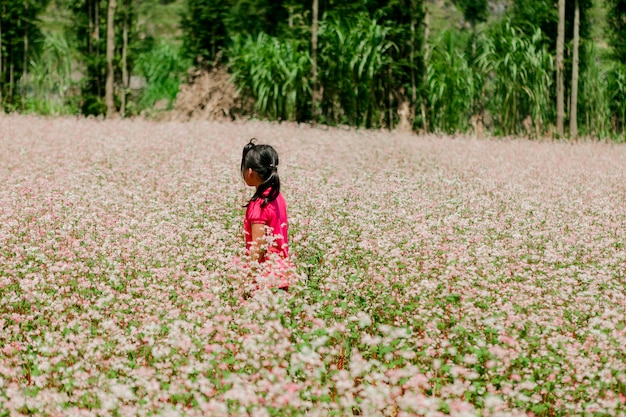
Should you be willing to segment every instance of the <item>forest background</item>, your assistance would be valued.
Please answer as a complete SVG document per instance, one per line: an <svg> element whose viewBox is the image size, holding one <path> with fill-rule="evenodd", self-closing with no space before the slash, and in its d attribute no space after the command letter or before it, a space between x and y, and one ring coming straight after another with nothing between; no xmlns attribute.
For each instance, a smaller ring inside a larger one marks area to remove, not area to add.
<svg viewBox="0 0 626 417"><path fill-rule="evenodd" d="M221 111L224 118L251 117L264 119L446 133L473 132L480 135L574 138L580 136L624 142L626 127L626 0L359 0L2 0L0 7L0 111L52 115L78 114L113 117L150 116L174 108L182 84L193 79L189 74L227 72L237 94L235 103Z"/></svg>

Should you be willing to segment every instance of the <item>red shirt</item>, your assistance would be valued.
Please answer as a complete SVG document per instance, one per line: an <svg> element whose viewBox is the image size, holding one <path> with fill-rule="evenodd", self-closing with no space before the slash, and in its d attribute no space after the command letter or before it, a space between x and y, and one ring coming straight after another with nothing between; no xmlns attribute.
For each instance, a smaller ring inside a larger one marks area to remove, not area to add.
<svg viewBox="0 0 626 417"><path fill-rule="evenodd" d="M267 252L276 253L284 258L288 258L288 225L286 203L282 195L280 193L275 200L262 207L263 199L257 199L250 202L247 208L244 223L244 228L246 244L246 249L249 250L252 242L251 229L252 231L252 224L265 224L268 228L265 235L272 236ZM258 262L263 262L266 256L262 254Z"/></svg>

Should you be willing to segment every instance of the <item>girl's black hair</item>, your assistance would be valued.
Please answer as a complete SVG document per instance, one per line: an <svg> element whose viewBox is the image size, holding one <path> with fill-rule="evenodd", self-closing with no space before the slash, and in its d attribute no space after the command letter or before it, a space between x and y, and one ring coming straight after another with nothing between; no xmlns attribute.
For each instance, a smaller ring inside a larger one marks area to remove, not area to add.
<svg viewBox="0 0 626 417"><path fill-rule="evenodd" d="M255 193L246 206L251 202L260 198L264 200L261 206L264 207L277 198L280 192L280 179L277 171L279 160L276 150L271 145L258 145L253 142L257 139L252 138L244 147L243 150L241 165L241 173L251 168L255 172L257 172L263 183L259 185ZM270 190L267 196L262 196L268 189Z"/></svg>

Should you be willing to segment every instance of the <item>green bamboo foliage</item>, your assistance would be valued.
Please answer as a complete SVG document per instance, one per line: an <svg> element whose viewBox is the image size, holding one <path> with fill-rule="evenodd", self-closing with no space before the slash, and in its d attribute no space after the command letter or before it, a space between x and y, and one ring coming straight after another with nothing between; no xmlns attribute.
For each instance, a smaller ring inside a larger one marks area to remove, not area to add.
<svg viewBox="0 0 626 417"><path fill-rule="evenodd" d="M385 110L386 95L385 82L391 60L389 55L390 49L396 47L387 39L390 29L379 24L364 13L353 15L349 20L342 19L337 15L331 15L321 22L319 31L320 47L319 55L320 69L320 82L323 89L322 110L327 122L332 124L345 123L355 126L366 127L380 126Z"/></svg>
<svg viewBox="0 0 626 417"><path fill-rule="evenodd" d="M144 108L151 108L158 100L167 100L170 108L176 97L183 75L187 67L187 62L182 56L179 50L167 44L163 43L148 51L138 55L135 65L137 73L145 77L147 86L140 98L140 105Z"/></svg>
<svg viewBox="0 0 626 417"><path fill-rule="evenodd" d="M185 12L183 43L191 57L185 58L177 48L147 36L143 42L131 41L126 55L135 75L145 76L147 86L131 97L135 110L152 108L156 102L166 98L171 106L192 57L207 56L227 64L250 116L273 120L304 121L369 128L392 127L400 118L438 133L468 132L471 122L477 131L498 136L519 135L538 137L551 134L555 120L553 44L555 35L551 22L556 12L551 2L535 2L537 7L526 7L528 2L515 1L508 17L483 19L485 1L455 1L472 28L441 30L442 24L423 25L425 3L420 1L370 2L327 2L319 6L323 17L316 29L316 83L320 94L313 103L310 19L306 2L252 2L245 0L224 7L201 1ZM47 2L10 0L0 11L2 27L0 101L5 109L56 115L72 113L99 114L102 110L105 3L98 0L73 0L54 6L71 10L72 21L65 33L76 35L68 41L57 27L36 18ZM593 39L583 36L578 108L579 130L589 137L626 140L626 65L620 54L620 1L606 7L610 33L604 36L613 49L596 51ZM82 60L79 72L83 80L72 81L72 64ZM237 17L253 13L261 19L251 26ZM533 28L530 16L536 17L534 24L545 31ZM406 117L407 102L413 114ZM27 3L30 17L22 10ZM423 38L430 44L422 49Z"/></svg>
<svg viewBox="0 0 626 417"><path fill-rule="evenodd" d="M611 133L611 123L610 94L607 85L609 85L609 73L600 63L600 58L597 50L592 44L587 46L590 55L586 62L588 63L585 69L585 76L580 79L579 121L586 135L600 137L608 137Z"/></svg>
<svg viewBox="0 0 626 417"><path fill-rule="evenodd" d="M537 136L545 132L547 121L552 120L552 99L550 94L554 64L552 58L542 40L542 33L540 29L535 29L530 36L526 36L507 19L495 27L493 31L480 37L478 43L479 53L477 59L477 67L486 78L491 99L485 105L492 115L500 134L509 135L522 133L527 134L523 121L529 117L532 119L533 134Z"/></svg>
<svg viewBox="0 0 626 417"><path fill-rule="evenodd" d="M321 107L326 123L335 124L345 123L350 125L368 127L377 126L385 109L384 77L390 61L388 51L394 45L386 39L389 30L363 14L358 14L347 23L335 16L321 21L319 35L319 80L323 93ZM255 99L255 112L259 116L277 120L301 120L309 114L311 101L311 60L307 44L303 44L295 40L275 38L262 33L255 37L235 37L229 54L231 71L240 89L249 93Z"/></svg>
<svg viewBox="0 0 626 417"><path fill-rule="evenodd" d="M307 110L311 95L311 60L307 45L303 45L292 39L281 39L261 33L256 37L235 37L229 54L232 58L230 62L230 68L236 83L240 89L251 95L255 102L255 111L258 116L276 120L285 120L294 121L299 120Z"/></svg>
<svg viewBox="0 0 626 417"><path fill-rule="evenodd" d="M61 34L44 33L43 46L39 55L29 62L29 74L26 82L26 110L40 114L51 115L60 115L72 112L66 101L68 93L72 85L71 75L72 71L72 53L66 38Z"/></svg>
<svg viewBox="0 0 626 417"><path fill-rule="evenodd" d="M470 120L475 92L475 75L463 51L460 34L446 29L436 39L433 46L429 50L426 84L427 100L429 104L429 118L433 130L449 133L466 131Z"/></svg>
<svg viewBox="0 0 626 417"><path fill-rule="evenodd" d="M608 90L611 114L611 123L612 129L618 136L619 132L622 140L626 140L626 64L622 63L615 63L613 67L609 72L608 77Z"/></svg>

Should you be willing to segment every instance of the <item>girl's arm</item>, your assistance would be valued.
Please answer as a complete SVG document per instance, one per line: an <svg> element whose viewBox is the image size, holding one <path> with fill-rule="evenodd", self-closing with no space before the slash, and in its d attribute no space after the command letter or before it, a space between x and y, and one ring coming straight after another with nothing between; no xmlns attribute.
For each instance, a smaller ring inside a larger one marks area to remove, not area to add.
<svg viewBox="0 0 626 417"><path fill-rule="evenodd" d="M252 242L250 248L250 258L254 261L258 261L261 256L262 251L265 251L267 243L265 237L265 232L266 224L254 223L251 226L251 234Z"/></svg>

